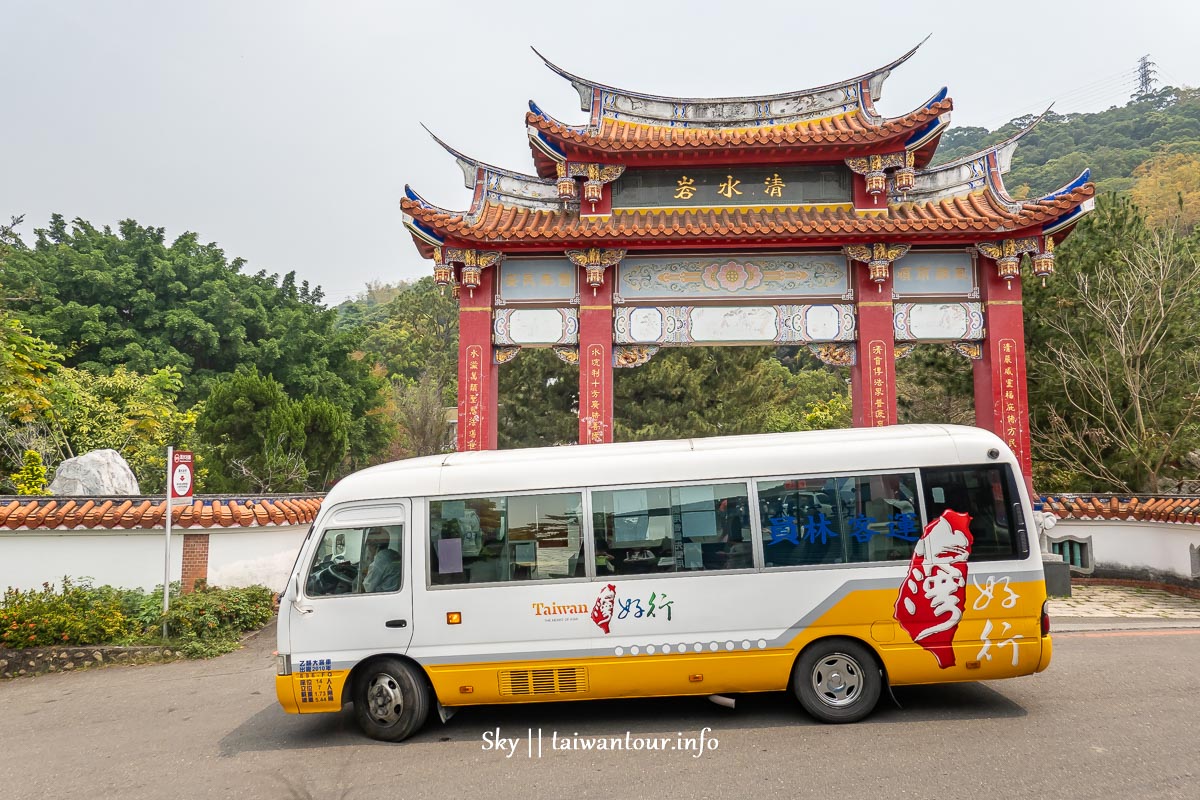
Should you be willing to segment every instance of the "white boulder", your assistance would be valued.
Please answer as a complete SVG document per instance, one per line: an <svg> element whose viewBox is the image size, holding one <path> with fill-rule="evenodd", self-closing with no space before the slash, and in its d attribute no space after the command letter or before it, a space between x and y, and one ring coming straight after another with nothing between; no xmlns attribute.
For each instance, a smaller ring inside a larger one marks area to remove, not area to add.
<svg viewBox="0 0 1200 800"><path fill-rule="evenodd" d="M140 491L136 478L127 463L117 451L110 449L102 449L63 461L57 467L54 479L48 488L52 495L97 496L126 495L139 495Z"/></svg>

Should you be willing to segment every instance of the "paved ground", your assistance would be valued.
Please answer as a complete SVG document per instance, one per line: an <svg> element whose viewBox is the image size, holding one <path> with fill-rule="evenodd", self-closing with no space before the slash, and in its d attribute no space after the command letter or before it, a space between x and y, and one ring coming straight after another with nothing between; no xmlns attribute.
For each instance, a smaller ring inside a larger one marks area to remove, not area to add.
<svg viewBox="0 0 1200 800"><path fill-rule="evenodd" d="M1052 623L1052 632L1120 629L1149 629L1169 627L1200 627L1200 601L1156 590L1127 587L1095 585L1073 586L1071 598L1051 600L1048 608Z"/></svg>
<svg viewBox="0 0 1200 800"><path fill-rule="evenodd" d="M283 714L273 699L272 631L252 638L243 650L212 661L104 669L0 682L0 797L10 800L29 798L389 798L625 798L786 797L957 798L968 796L1194 798L1200 773L1194 745L1200 735L1195 698L1200 692L1200 630L1176 627L1196 623L1193 617L1061 617L1060 624L1090 620L1119 630L1057 631L1054 664L1042 675L1008 681L897 689L898 708L886 697L871 718L854 726L822 726L809 721L784 694L741 696L734 711L697 698L552 704L463 710L446 724L433 721L409 742L394 746L368 741L357 732L349 706L339 714L296 717ZM718 746L695 757L693 751L560 751L548 744L550 735L655 739L697 738L705 727ZM1169 606L1172 614L1191 614L1199 604L1119 589L1127 604L1087 605L1082 591L1073 600L1077 614L1092 610L1135 612ZM486 746L496 731L522 740L512 758ZM541 758L528 745L540 728L544 742ZM1175 624L1170 630L1129 630L1130 625Z"/></svg>

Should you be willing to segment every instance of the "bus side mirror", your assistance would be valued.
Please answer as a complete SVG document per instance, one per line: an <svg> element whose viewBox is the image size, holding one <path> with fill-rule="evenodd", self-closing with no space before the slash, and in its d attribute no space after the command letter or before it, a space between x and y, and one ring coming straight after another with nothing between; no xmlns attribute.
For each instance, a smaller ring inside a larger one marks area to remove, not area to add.
<svg viewBox="0 0 1200 800"><path fill-rule="evenodd" d="M300 576L297 572L293 580L293 596L290 601L293 607L298 613L305 614L310 614L313 610L311 607L303 606L299 603L300 597Z"/></svg>

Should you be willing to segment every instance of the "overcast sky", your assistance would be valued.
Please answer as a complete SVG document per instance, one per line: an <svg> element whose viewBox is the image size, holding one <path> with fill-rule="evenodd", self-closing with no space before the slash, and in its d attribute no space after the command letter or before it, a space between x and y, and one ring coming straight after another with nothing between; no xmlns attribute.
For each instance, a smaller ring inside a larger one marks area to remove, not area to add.
<svg viewBox="0 0 1200 800"><path fill-rule="evenodd" d="M718 2L537 2L300 0L204 2L65 0L0 0L0 66L5 104L0 120L0 219L24 213L26 239L55 212L105 225L130 217L175 236L188 229L248 260L248 271L289 272L324 287L331 304L354 295L369 281L411 280L431 272L403 227L398 204L406 182L437 205L466 209L470 197L452 160L420 128L421 121L457 148L493 164L533 172L523 120L529 98L564 122L584 122L574 89L540 64L531 44L568 71L621 88L679 96L722 96L771 93L835 82L883 65L932 33L925 46L887 81L879 109L888 116L906 114L946 84L955 103L952 124L993 127L1058 99L1057 112L1097 110L1122 103L1134 86L1136 60L1149 53L1165 83L1194 86L1200 83L1200 6L1181 2L820 2L745 0Z"/></svg>

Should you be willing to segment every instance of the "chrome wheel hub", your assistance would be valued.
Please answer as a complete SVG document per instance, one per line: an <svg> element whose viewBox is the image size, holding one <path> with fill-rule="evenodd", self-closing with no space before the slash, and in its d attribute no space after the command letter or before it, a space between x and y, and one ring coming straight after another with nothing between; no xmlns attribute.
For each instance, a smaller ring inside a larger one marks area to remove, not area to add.
<svg viewBox="0 0 1200 800"><path fill-rule="evenodd" d="M387 674L378 674L371 679L366 693L369 714L374 721L382 725L392 725L399 721L403 711L403 700L400 688L395 678Z"/></svg>
<svg viewBox="0 0 1200 800"><path fill-rule="evenodd" d="M834 653L823 659L814 666L811 677L813 689L824 704L833 707L844 707L856 701L862 692L863 682L863 671L858 662L846 654Z"/></svg>

